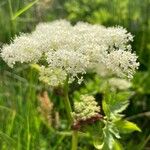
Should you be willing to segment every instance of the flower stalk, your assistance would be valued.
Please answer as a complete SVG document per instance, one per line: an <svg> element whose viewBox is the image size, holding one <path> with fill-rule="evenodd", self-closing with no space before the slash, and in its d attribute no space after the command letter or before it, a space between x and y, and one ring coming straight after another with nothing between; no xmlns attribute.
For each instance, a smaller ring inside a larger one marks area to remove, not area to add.
<svg viewBox="0 0 150 150"><path fill-rule="evenodd" d="M72 112L72 110L68 94L68 79L70 78L67 77L64 87L64 101L65 107L69 121L70 125L74 124L73 123L73 118L71 114ZM78 131L73 131L72 134L72 146L71 150L77 150L78 142Z"/></svg>
<svg viewBox="0 0 150 150"><path fill-rule="evenodd" d="M73 122L73 118L71 114L72 110L69 98L68 93L68 79L67 77L64 87L64 102L66 111L70 124Z"/></svg>
<svg viewBox="0 0 150 150"><path fill-rule="evenodd" d="M77 150L78 142L78 131L74 130L72 133L72 150Z"/></svg>

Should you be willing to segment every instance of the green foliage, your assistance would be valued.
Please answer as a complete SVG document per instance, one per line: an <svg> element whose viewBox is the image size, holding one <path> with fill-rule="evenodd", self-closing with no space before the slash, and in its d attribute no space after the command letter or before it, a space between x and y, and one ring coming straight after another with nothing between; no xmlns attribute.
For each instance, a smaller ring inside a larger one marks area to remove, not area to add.
<svg viewBox="0 0 150 150"><path fill-rule="evenodd" d="M113 119L119 117L121 112L125 110L127 107L129 103L128 99L131 94L130 92L126 92L112 93L108 92L111 94L106 93L108 94L105 95L109 95L105 97L103 101L103 107L104 111L108 118L109 117L111 119Z"/></svg>
<svg viewBox="0 0 150 150"><path fill-rule="evenodd" d="M29 9L35 4L39 1L37 0L36 0L32 2L28 4L28 5L21 9L17 11L14 15L12 13L12 15L11 18L12 16L11 20L14 20L22 14ZM12 2L8 2L10 3ZM10 5L11 5L12 4L10 4Z"/></svg>
<svg viewBox="0 0 150 150"><path fill-rule="evenodd" d="M123 147L116 139L113 144L113 149L116 150L123 150Z"/></svg>
<svg viewBox="0 0 150 150"><path fill-rule="evenodd" d="M117 139L121 139L120 138L119 132L115 125L109 122L105 122L104 125L105 123L105 128L104 126L103 131L100 139L97 135L97 138L94 139L94 144L95 148L100 150L102 149L106 150L104 149L109 150L113 149L116 150L118 147L118 149L120 148L121 150L123 149L121 145Z"/></svg>
<svg viewBox="0 0 150 150"><path fill-rule="evenodd" d="M136 91L141 94L150 94L150 87L149 89L150 82L149 78L150 76L150 72L146 71L142 72L140 71L136 73L133 81L133 86Z"/></svg>
<svg viewBox="0 0 150 150"><path fill-rule="evenodd" d="M102 79L95 75L94 75L92 79L87 78L89 79L88 80L84 82L84 86L79 89L75 91L74 92L74 97L75 99L79 99L80 95L83 94L83 95L86 94L94 95L98 93L103 92L104 89L106 84L105 80Z"/></svg>
<svg viewBox="0 0 150 150"><path fill-rule="evenodd" d="M124 119L122 118L124 117L123 112L127 107L129 104L129 99L133 94L133 92L128 90L124 91L113 91L113 92L109 89L111 89L105 80L107 79L101 79L96 76L95 76L94 80L90 80L90 79L85 83L85 87L83 87L79 90L74 93L74 95L77 99L80 94L85 94L89 93L94 95L97 93L101 93L103 96L102 104L101 108L104 112L105 116L104 117L104 121L103 119L96 124L96 126L89 127L85 131L85 127L84 129L84 133L86 131L90 132L92 137L93 137L93 143L96 149L112 150L114 149L123 150L123 147L118 140L119 139L121 138L122 133L130 133L134 131L141 131L139 127L135 124Z"/></svg>
<svg viewBox="0 0 150 150"><path fill-rule="evenodd" d="M56 7L52 8L57 4L59 4L59 0L54 1L57 3L52 2L50 3L46 3L46 1L36 0L28 0L24 1L16 0L1 0L0 3L0 18L1 22L0 23L0 28L3 30L0 30L0 46L1 46L3 42L10 42L10 39L21 32L29 32L34 29L35 26L38 22L43 21L49 21L60 17L57 16L61 14L57 13L59 12ZM41 3L40 2L40 1L44 3L43 4Z"/></svg>
<svg viewBox="0 0 150 150"><path fill-rule="evenodd" d="M134 131L138 131L141 132L141 130L136 124L126 120L118 120L120 121L116 121L115 124L117 127L119 131L119 132L124 133L130 133Z"/></svg>
<svg viewBox="0 0 150 150"><path fill-rule="evenodd" d="M126 109L127 105L122 103L119 103L119 100L117 105L117 100L116 98L115 107L114 106L114 102L109 101L111 103L107 104L109 102L105 99L104 98L102 107L103 105L104 112L106 116L105 117L106 121L104 121L105 127L103 129L103 140L99 141L102 143L100 144L96 141L95 147L98 149L104 149L108 150L115 149L123 149L121 145L121 144L116 140L121 138L120 133L130 133L134 131L141 131L141 129L135 124L126 120L122 119L122 117L119 113ZM120 100L122 99L117 99ZM107 102L106 104L106 100ZM104 142L101 142L102 141Z"/></svg>
<svg viewBox="0 0 150 150"><path fill-rule="evenodd" d="M120 139L120 133L129 133L135 131L141 131L139 127L135 124L126 120L122 119L123 115L119 114L121 113L125 110L129 103L127 99L128 99L131 94L132 93L126 92L121 92L113 94L112 93L108 93L108 90L106 94L107 95L103 100L102 107L106 116L105 117L106 121L105 122L105 126L103 129L103 133L104 137L103 142L103 149L114 149L114 147L120 149L122 149L122 146L116 141L116 137L118 139Z"/></svg>

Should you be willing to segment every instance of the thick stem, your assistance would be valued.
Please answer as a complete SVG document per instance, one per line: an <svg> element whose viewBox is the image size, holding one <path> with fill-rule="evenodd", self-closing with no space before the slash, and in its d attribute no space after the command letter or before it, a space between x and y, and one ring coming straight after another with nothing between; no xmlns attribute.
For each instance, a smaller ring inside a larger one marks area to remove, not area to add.
<svg viewBox="0 0 150 150"><path fill-rule="evenodd" d="M65 107L67 114L70 124L73 122L73 119L71 114L72 110L69 98L68 93L68 78L67 78L64 88L64 99Z"/></svg>
<svg viewBox="0 0 150 150"><path fill-rule="evenodd" d="M67 79L64 86L64 101L67 114L70 124L70 126L73 122L73 118L71 114L72 110L69 98L68 93L68 77ZM73 131L72 134L72 148L70 149L74 150L77 150L78 140L78 132L77 131Z"/></svg>
<svg viewBox="0 0 150 150"><path fill-rule="evenodd" d="M72 149L70 150L77 150L78 142L78 131L73 131L72 136Z"/></svg>

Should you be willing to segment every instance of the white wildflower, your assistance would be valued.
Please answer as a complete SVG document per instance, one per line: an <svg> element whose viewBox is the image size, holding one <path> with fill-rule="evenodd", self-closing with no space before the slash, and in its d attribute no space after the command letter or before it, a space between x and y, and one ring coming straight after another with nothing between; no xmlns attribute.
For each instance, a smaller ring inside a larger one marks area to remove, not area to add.
<svg viewBox="0 0 150 150"><path fill-rule="evenodd" d="M106 43L110 46L110 50L118 49L127 50L131 50L131 47L129 43L131 41L133 41L133 37L129 32L128 34L127 30L122 27L110 27L105 29L108 31L104 32L106 33L102 35L104 40L105 40Z"/></svg>
<svg viewBox="0 0 150 150"><path fill-rule="evenodd" d="M12 67L16 62L24 63L35 63L35 62L41 66L43 61L38 61L44 58L44 64L48 64L47 68L52 72L58 69L65 72L69 78L70 83L76 78L78 78L78 82L82 82L82 75L80 79L78 74L83 74L90 70L96 72L100 75L104 76L108 76L115 75L121 78L132 78L135 71L138 67L139 63L136 62L137 56L133 53L131 53L131 47L130 42L134 40L131 34L127 32L127 30L121 27L109 27L107 28L101 25L92 25L88 23L80 22L73 26L68 21L64 20L57 20L49 23L40 23L36 28L31 34L24 34L20 36L15 38L13 42L9 45L4 45L2 49L1 55L4 60Z"/></svg>
<svg viewBox="0 0 150 150"><path fill-rule="evenodd" d="M69 76L70 82L71 82L76 78L74 77L78 78L78 74L85 74L86 72L86 68L87 68L89 63L88 59L89 58L80 53L74 51L60 50L59 50L54 52L49 52L47 56L47 61L49 64L49 68L52 68L54 70L57 68L59 68L65 71L68 76Z"/></svg>
<svg viewBox="0 0 150 150"><path fill-rule="evenodd" d="M36 30L32 33L32 37L36 40L38 41L38 45L41 51L44 52L48 52L54 50L56 51L57 50L64 47L68 47L66 46L71 44L67 41L70 39L70 31L72 27L68 21L64 20L57 20L59 21L55 21L48 23L39 23L41 24L37 25Z"/></svg>
<svg viewBox="0 0 150 150"><path fill-rule="evenodd" d="M4 45L2 50L1 55L4 61L6 61L9 66L12 67L13 67L13 65L17 62L22 62L20 63L27 62L37 62L40 58L42 54L38 49L38 44L36 40L32 38L29 34L23 34L15 38L13 42L9 45Z"/></svg>
<svg viewBox="0 0 150 150"><path fill-rule="evenodd" d="M126 90L130 88L131 86L131 82L129 82L129 81L125 79L115 78L110 78L108 81L109 84L113 90L117 89L122 90Z"/></svg>
<svg viewBox="0 0 150 150"><path fill-rule="evenodd" d="M80 22L75 25L74 27L74 31L76 35L80 35L78 37L80 42L83 43L90 44L88 43L94 44L103 45L108 48L109 51L115 50L121 48L119 49L127 50L125 49L131 50L130 41L133 41L133 37L129 32L128 34L127 30L121 27L111 27L107 28L101 25L93 25L86 23Z"/></svg>
<svg viewBox="0 0 150 150"><path fill-rule="evenodd" d="M50 68L46 68L45 66L41 66L40 69L39 80L51 86L55 86L53 87L57 86L62 85L66 79L67 75L65 71L59 68L55 68L54 70Z"/></svg>
<svg viewBox="0 0 150 150"><path fill-rule="evenodd" d="M89 69L93 69L94 71L97 65L98 62L99 64L103 63L105 58L107 55L107 47L102 45L94 44L89 44L91 43L85 45L81 45L81 46L78 51L84 55L86 55L89 59L89 63L90 61L88 68Z"/></svg>
<svg viewBox="0 0 150 150"><path fill-rule="evenodd" d="M102 38L101 40L102 33L103 35L106 28L104 26L98 25L92 25L88 23L80 22L76 24L73 28L73 39L75 35L76 43L77 43L81 46L90 45L90 44L92 45L96 44L97 45L104 45L104 43L102 43Z"/></svg>
<svg viewBox="0 0 150 150"><path fill-rule="evenodd" d="M113 51L109 53L105 61L106 68L113 74L117 75L119 77L126 78L126 77L130 79L133 77L133 73L134 74L136 69L138 68L139 64L137 61L136 63L137 57L134 53L129 52L131 51L115 50L117 51Z"/></svg>

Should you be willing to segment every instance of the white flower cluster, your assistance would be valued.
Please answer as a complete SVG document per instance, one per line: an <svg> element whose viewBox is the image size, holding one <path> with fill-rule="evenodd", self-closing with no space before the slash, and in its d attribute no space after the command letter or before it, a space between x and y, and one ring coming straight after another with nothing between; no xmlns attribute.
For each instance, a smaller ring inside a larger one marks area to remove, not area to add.
<svg viewBox="0 0 150 150"><path fill-rule="evenodd" d="M109 85L110 85L112 90L116 90L117 89L122 90L126 90L130 88L131 86L131 82L129 82L129 81L125 79L115 78L110 78L108 81Z"/></svg>
<svg viewBox="0 0 150 150"><path fill-rule="evenodd" d="M113 75L117 76L121 78L132 78L135 71L138 68L139 64L137 61L137 56L131 52L131 47L130 42L134 40L131 34L121 27L106 27L99 25L92 25L84 22L80 22L73 26L68 21L64 20L57 20L50 23L40 23L36 28L31 34L23 34L15 38L13 42L9 45L4 45L1 51L1 55L4 60L12 67L17 62L37 63L42 66L43 64L40 75L40 79L48 82L48 84L57 85L63 82L69 75L69 81L72 82L76 78L81 81L78 74L83 74L89 71L93 71L98 73L98 74L107 76ZM41 63L41 59L45 58L46 65ZM61 80L59 76L63 76ZM51 79L47 78L51 77Z"/></svg>
<svg viewBox="0 0 150 150"><path fill-rule="evenodd" d="M42 54L38 49L38 42L33 38L32 38L30 34L23 34L15 38L13 42L9 45L4 45L2 51L1 55L2 57L7 63L10 67L14 67L13 66L16 62L20 62L22 63L26 62L30 63L28 62L34 62L32 61L37 62L39 60L42 55Z"/></svg>
<svg viewBox="0 0 150 150"><path fill-rule="evenodd" d="M86 73L86 69L88 66L89 62L88 57L87 57L81 53L69 50L68 51L66 50L59 50L57 51L49 52L47 57L47 61L49 65L49 68L53 69L54 71L56 67L57 68L58 68L63 71L64 70L68 76L69 78L69 82L70 82L74 81L75 77L78 78L78 80L79 84L80 82L82 79L83 78L79 79L78 77L78 74L84 74Z"/></svg>
<svg viewBox="0 0 150 150"><path fill-rule="evenodd" d="M72 44L68 41L71 39L71 27L70 23L65 20L59 20L49 23L41 23L38 25L37 26L34 32L32 33L32 37L39 43L38 46L42 52L46 53L50 51L56 51L60 49L67 49L65 48Z"/></svg>
<svg viewBox="0 0 150 150"><path fill-rule="evenodd" d="M42 66L41 66L39 70L40 72L39 80L51 86L53 85L54 87L62 84L66 79L67 75L65 71L59 68L52 69L48 67Z"/></svg>
<svg viewBox="0 0 150 150"><path fill-rule="evenodd" d="M136 69L138 69L139 63L136 62L137 58L137 56L133 53L129 52L131 51L115 50L108 54L105 60L105 64L107 69L113 74L117 74L117 76L125 78L125 77L129 77L127 78L131 79L133 75L134 74Z"/></svg>
<svg viewBox="0 0 150 150"><path fill-rule="evenodd" d="M77 121L84 120L82 121L89 119L98 115L99 115L100 110L100 106L98 106L97 102L96 102L94 97L93 96L83 95L82 95L80 99L80 102L75 102L74 108L74 112L72 112L72 115L74 119L74 122L79 122Z"/></svg>

